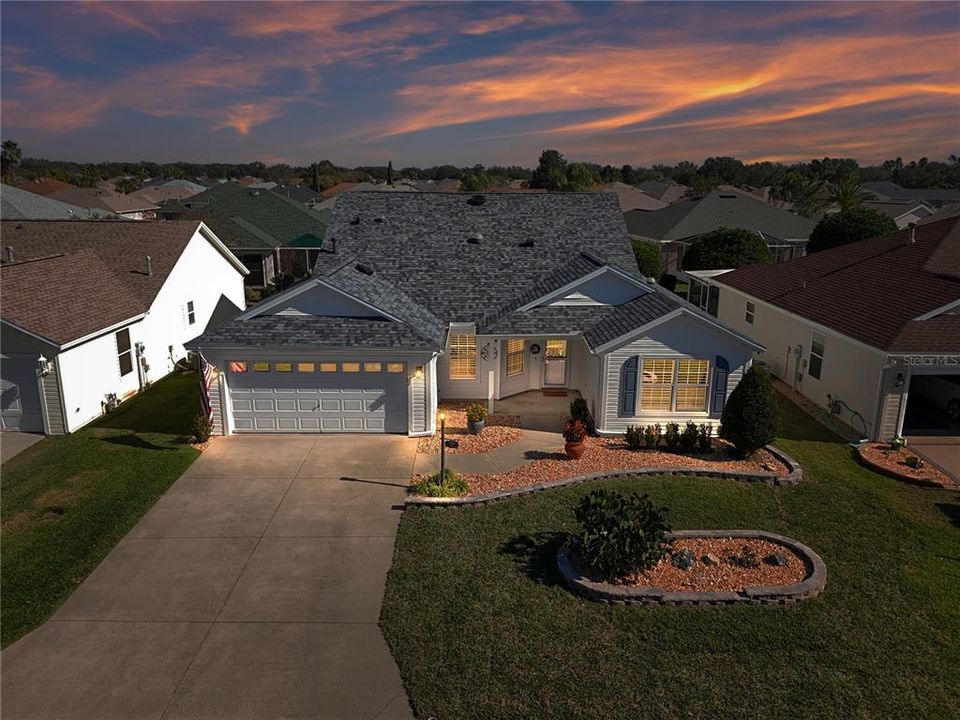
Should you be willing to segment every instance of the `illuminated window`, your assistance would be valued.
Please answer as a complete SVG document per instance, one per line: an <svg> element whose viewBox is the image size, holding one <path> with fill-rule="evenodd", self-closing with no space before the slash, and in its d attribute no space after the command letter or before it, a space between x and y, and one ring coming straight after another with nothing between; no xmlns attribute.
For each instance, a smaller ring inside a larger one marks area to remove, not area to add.
<svg viewBox="0 0 960 720"><path fill-rule="evenodd" d="M476 335L450 335L450 359L449 378L455 380L474 379L476 375Z"/></svg>
<svg viewBox="0 0 960 720"><path fill-rule="evenodd" d="M288 362L279 362L275 364L275 372L292 372L293 367L292 363Z"/></svg>
<svg viewBox="0 0 960 720"><path fill-rule="evenodd" d="M671 411L673 386L676 362L675 360L661 359L645 359L643 363L641 397L641 411Z"/></svg>
<svg viewBox="0 0 960 720"><path fill-rule="evenodd" d="M338 367L336 362L321 362L320 365L320 372L325 373L333 373L337 372Z"/></svg>
<svg viewBox="0 0 960 720"><path fill-rule="evenodd" d="M364 372L371 373L378 373L382 371L382 363L378 362L364 362Z"/></svg>
<svg viewBox="0 0 960 720"><path fill-rule="evenodd" d="M343 373L355 373L360 372L360 362L344 362L341 366Z"/></svg>
<svg viewBox="0 0 960 720"><path fill-rule="evenodd" d="M230 361L228 364L229 371L233 373L242 373L247 372L247 363L239 361Z"/></svg>
<svg viewBox="0 0 960 720"><path fill-rule="evenodd" d="M563 359L567 357L567 340L563 339L547 339L545 345L545 357L553 359Z"/></svg>
<svg viewBox="0 0 960 720"><path fill-rule="evenodd" d="M525 341L522 339L509 339L506 344L506 375L509 377L518 375L524 373Z"/></svg>
<svg viewBox="0 0 960 720"><path fill-rule="evenodd" d="M401 362L399 363L387 363L387 373L405 373L405 363Z"/></svg>
<svg viewBox="0 0 960 720"><path fill-rule="evenodd" d="M298 372L307 373L311 373L315 371L315 364L311 362L301 362L297 364L297 368Z"/></svg>
<svg viewBox="0 0 960 720"><path fill-rule="evenodd" d="M679 361L677 373L676 410L680 412L702 412L706 410L707 396L709 381L710 363L706 360L683 359Z"/></svg>
<svg viewBox="0 0 960 720"><path fill-rule="evenodd" d="M270 368L270 362L256 362L252 365L255 372L269 372Z"/></svg>

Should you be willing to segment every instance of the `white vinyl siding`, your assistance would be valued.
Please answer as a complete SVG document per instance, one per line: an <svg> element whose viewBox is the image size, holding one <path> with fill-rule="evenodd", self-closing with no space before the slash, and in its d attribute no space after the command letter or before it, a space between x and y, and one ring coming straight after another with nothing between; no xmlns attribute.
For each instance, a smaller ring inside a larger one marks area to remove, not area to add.
<svg viewBox="0 0 960 720"><path fill-rule="evenodd" d="M811 377L819 380L822 374L824 354L825 350L825 336L820 333L814 332L812 340L808 372Z"/></svg>

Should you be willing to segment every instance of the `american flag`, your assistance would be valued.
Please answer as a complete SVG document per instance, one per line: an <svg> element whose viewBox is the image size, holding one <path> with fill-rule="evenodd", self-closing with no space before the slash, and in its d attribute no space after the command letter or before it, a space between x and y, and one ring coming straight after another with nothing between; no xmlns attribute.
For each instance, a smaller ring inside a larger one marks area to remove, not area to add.
<svg viewBox="0 0 960 720"><path fill-rule="evenodd" d="M209 421L212 421L213 415L213 411L210 394L210 390L215 377L215 368L205 359L201 352L199 356L200 381L201 389L201 404L204 415Z"/></svg>

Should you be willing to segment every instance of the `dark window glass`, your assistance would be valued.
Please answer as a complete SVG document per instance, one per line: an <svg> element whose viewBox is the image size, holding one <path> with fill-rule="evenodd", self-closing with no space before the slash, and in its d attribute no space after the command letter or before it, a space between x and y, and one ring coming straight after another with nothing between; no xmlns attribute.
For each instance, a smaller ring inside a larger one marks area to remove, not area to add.
<svg viewBox="0 0 960 720"><path fill-rule="evenodd" d="M130 329L126 328L119 331L115 334L120 372L121 378L133 371L133 360L131 348Z"/></svg>

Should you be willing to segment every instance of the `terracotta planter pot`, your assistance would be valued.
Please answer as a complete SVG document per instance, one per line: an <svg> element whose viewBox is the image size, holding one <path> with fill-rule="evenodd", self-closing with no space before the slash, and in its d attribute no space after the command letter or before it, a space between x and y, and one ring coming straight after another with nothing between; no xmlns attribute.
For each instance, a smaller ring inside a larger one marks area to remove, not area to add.
<svg viewBox="0 0 960 720"><path fill-rule="evenodd" d="M485 420L473 421L468 420L468 432L471 434L478 435L483 431L485 424Z"/></svg>
<svg viewBox="0 0 960 720"><path fill-rule="evenodd" d="M565 452L569 459L576 460L581 458L585 451L585 445L583 441L572 443L569 442L565 443Z"/></svg>

